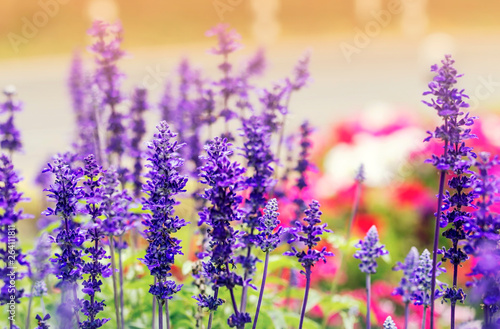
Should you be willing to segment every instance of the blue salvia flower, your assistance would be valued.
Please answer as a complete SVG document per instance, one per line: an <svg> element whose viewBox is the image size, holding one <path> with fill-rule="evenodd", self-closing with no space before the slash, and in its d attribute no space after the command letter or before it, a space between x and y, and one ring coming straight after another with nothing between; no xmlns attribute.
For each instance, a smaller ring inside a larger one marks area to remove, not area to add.
<svg viewBox="0 0 500 329"><path fill-rule="evenodd" d="M206 32L206 36L210 37L215 36L218 38L218 45L210 50L211 54L220 55L223 57L223 62L218 67L224 75L216 84L220 87L220 93L223 99L223 107L219 115L224 118L226 122L236 116L236 113L230 109L228 104L230 97L236 93L237 87L237 79L231 75L232 67L228 60L228 55L242 47L239 41L241 37L234 29L229 31L229 25L220 23Z"/></svg>
<svg viewBox="0 0 500 329"><path fill-rule="evenodd" d="M5 265L0 268L0 279L3 283L0 289L0 305L3 305L14 302L16 304L21 303L20 299L23 295L25 289L12 289L12 280L17 281L22 279L23 275L19 267L22 266L29 266L29 263L25 260L25 256L18 246L18 231L16 227L18 221L30 217L22 213L22 210L16 209L19 202L28 200L22 197L22 193L17 191L17 185L20 181L20 179L15 171L11 161L4 153L0 157L0 241L2 245L0 249L0 260ZM18 328L10 318L10 328ZM6 320L10 315L7 313L3 315ZM13 286L19 286L18 283Z"/></svg>
<svg viewBox="0 0 500 329"><path fill-rule="evenodd" d="M37 313L36 317L37 323L37 327L34 329L49 329L50 327L50 325L46 322L52 317L48 314L46 314L43 318L39 315Z"/></svg>
<svg viewBox="0 0 500 329"><path fill-rule="evenodd" d="M61 253L56 253L51 260L55 267L55 275L60 281L55 285L66 291L66 297L67 299L72 289L73 294L71 301L63 301L58 311L61 316L62 325L70 328L73 316L79 322L78 317L78 313L81 307L81 302L78 298L76 292L78 281L82 279L82 270L84 263L82 259L82 252L81 247L86 237L80 232L80 228L78 224L73 221L78 212L77 204L83 197L82 188L77 185L81 178L82 174L81 168L77 169L72 169L62 157L55 157L53 164L49 163L44 171L53 173L55 177L55 181L46 190L49 198L56 203L55 208L47 208L44 214L48 216L55 215L60 217L61 222L55 242L61 250Z"/></svg>
<svg viewBox="0 0 500 329"><path fill-rule="evenodd" d="M110 109L107 130L109 134L107 141L106 151L110 156L114 154L117 158L115 163L120 167L122 155L125 153L127 146L126 129L123 122L126 116L118 112L117 106L123 99L120 91L121 81L124 75L118 70L117 63L126 53L120 48L122 40L122 26L118 23L113 25L105 23L101 21L95 21L92 27L88 30L88 34L96 38L94 44L89 48L96 56L96 62L98 66L95 76L95 81L104 95L103 102L103 106Z"/></svg>
<svg viewBox="0 0 500 329"><path fill-rule="evenodd" d="M468 234L468 244L464 249L467 253L475 256L477 261L470 274L478 277L467 284L474 288L471 292L472 301L482 303L484 312L485 324L488 328L492 326L493 314L497 312L500 308L500 276L499 278L500 260L498 242L500 239L500 215L492 211L491 207L499 203L500 181L495 175L491 174L492 168L498 165L500 162L497 156L492 158L488 153L481 152L477 159L472 160L472 165L476 167L478 172L474 182L473 189L477 197L475 204L477 208L473 213L468 225L466 225Z"/></svg>
<svg viewBox="0 0 500 329"><path fill-rule="evenodd" d="M319 201L314 200L309 204L309 208L305 212L306 216L303 224L300 220L295 223L297 227L295 231L292 232L292 238L287 242L291 243L297 241L307 246L307 250L298 251L293 245L290 251L285 252L284 255L296 257L303 267L305 269L300 272L306 276L306 285L304 298L302 306L299 327L299 329L302 329L309 292L312 269L317 262L321 260L326 263L326 257L333 256L333 253L327 251L325 246L320 250L314 249L321 240L320 236L326 232L332 232L326 228L327 224L321 224L321 214Z"/></svg>
<svg viewBox="0 0 500 329"><path fill-rule="evenodd" d="M393 291L393 295L401 295L404 303L410 302L412 294L415 289L414 282L414 275L415 271L418 266L419 262L419 255L418 251L416 247L412 247L406 257L404 263L398 262L396 266L392 269L395 271L403 271L403 276L398 287Z"/></svg>
<svg viewBox="0 0 500 329"><path fill-rule="evenodd" d="M388 252L385 248L385 246L379 243L379 238L377 230L375 226L372 226L367 233L364 239L359 241L355 246L361 250L356 251L353 257L362 261L359 265L361 272L368 274L375 274L378 265L376 259L384 255L388 254Z"/></svg>
<svg viewBox="0 0 500 329"><path fill-rule="evenodd" d="M8 117L7 121L0 123L0 148L6 150L11 154L15 151L20 151L22 148L22 143L19 130L16 127L14 123L14 112L22 110L22 102L14 100L14 95L16 94L16 90L14 86L9 86L4 89L4 95L8 98L4 103L0 103L0 113L7 113Z"/></svg>
<svg viewBox="0 0 500 329"><path fill-rule="evenodd" d="M247 227L247 231L242 241L246 248L245 255L242 255L238 260L242 265L245 270L245 280L255 272L255 266L257 258L251 254L251 249L254 244L254 237L255 229L259 224L259 219L261 216L261 210L266 204L266 195L274 185L275 181L272 177L274 172L271 166L274 160L273 152L271 150L271 135L269 129L263 125L259 117L253 116L247 120L243 120L242 136L244 137L244 143L242 149L242 154L247 161L247 168L251 168L252 175L245 179L244 183L250 190L249 196L245 199L245 214L242 220Z"/></svg>
<svg viewBox="0 0 500 329"><path fill-rule="evenodd" d="M400 295L405 305L405 328L409 327L408 326L409 316L409 305L413 294L417 288L414 281L415 272L418 267L419 261L419 255L418 251L416 247L412 247L406 257L404 263L398 262L396 266L392 270L399 270L403 271L403 276L398 287L394 289L392 295Z"/></svg>
<svg viewBox="0 0 500 329"><path fill-rule="evenodd" d="M257 324L259 313L264 291L266 279L269 260L269 253L277 248L281 241L281 234L284 228L280 227L277 231L276 229L280 222L278 219L279 214L278 211L278 204L276 199L271 199L266 205L263 216L259 218L260 223L257 229L259 232L256 243L261 249L266 254L262 280L256 312L255 314L253 328L255 329Z"/></svg>
<svg viewBox="0 0 500 329"><path fill-rule="evenodd" d="M101 220L102 210L101 205L103 200L102 191L102 168L98 166L93 155L89 155L85 159L84 175L87 179L83 182L84 192L84 197L86 204L84 212L90 216L91 221L86 232L86 238L92 245L84 250L90 257L92 261L83 265L82 273L88 275L87 279L83 281L83 287L82 292L88 295L89 299L83 301L82 312L87 316L87 320L83 321L80 325L81 328L90 329L101 328L110 318L101 319L97 318L98 313L104 310L104 300L100 301L96 300L96 293L101 292L101 288L102 282L99 277L108 277L111 275L110 264L103 264L102 260L106 258L106 253L102 245L102 241L105 237L105 233L102 229Z"/></svg>
<svg viewBox="0 0 500 329"><path fill-rule="evenodd" d="M471 131L471 127L474 123L475 117L471 117L462 111L469 106L466 102L467 95L462 90L458 90L455 86L460 75L454 67L454 61L450 55L446 55L441 66L433 65L430 70L437 73L429 85L429 90L423 94L433 96L430 102L422 101L427 105L437 111L438 116L442 118L443 123L432 132L428 132L429 136L423 141L427 142L433 139L437 139L444 144L442 155L434 155L426 161L433 164L440 172L440 177L435 227L432 262L433 262L432 285L431 290L435 289L436 268L440 225L444 228L448 222L453 226L443 234L452 241L453 246L449 249L444 251L445 255L444 261L449 259L454 266L454 272L458 271L458 265L467 259L467 255L458 247L458 241L466 238L463 229L463 223L468 220L469 214L463 211L462 207L469 205L471 194L464 191L471 184L470 177L466 174L470 174L468 161L462 159L469 156L476 157L471 148L465 145L465 141L476 137ZM453 286L448 289L447 295L451 301L451 323L454 328L455 304L457 300L463 302L465 295L462 291L458 292L456 279L454 279ZM450 187L458 192L452 195L448 192L443 193L446 173L451 169L456 176L449 180ZM434 320L434 299L431 299L431 328L433 328ZM452 209L444 215L443 210Z"/></svg>
<svg viewBox="0 0 500 329"><path fill-rule="evenodd" d="M178 151L182 146L175 141L176 134L172 133L166 122L162 121L157 127L158 132L148 146L147 157L149 163L145 166L149 169L146 175L147 181L142 187L147 196L143 201L143 209L149 211L144 217L143 223L146 227L145 234L149 243L146 254L142 260L147 266L153 276L157 278L157 283L152 285L149 292L158 299L161 306L181 289L182 285L178 285L173 281L168 279L171 275L171 268L174 263L176 255L182 255L180 244L181 241L172 235L187 224L185 220L174 215L174 206L178 204L175 197L186 190L187 177L180 175L179 171L185 160L178 156Z"/></svg>
<svg viewBox="0 0 500 329"><path fill-rule="evenodd" d="M263 252L270 252L276 249L281 242L281 235L283 228L281 227L276 230L276 229L280 223L278 219L279 214L278 211L278 203L276 199L270 199L266 205L263 216L259 217L259 224L256 228L259 232L256 243Z"/></svg>
<svg viewBox="0 0 500 329"><path fill-rule="evenodd" d="M391 316L388 316L384 322L383 324L383 328L386 329L397 329L397 328Z"/></svg>
<svg viewBox="0 0 500 329"><path fill-rule="evenodd" d="M432 268L432 262L429 251L425 249L420 256L418 266L414 273L414 284L416 288L411 298L413 300L415 305L423 305L426 309L431 303L431 296ZM433 300L442 296L443 294L442 288L446 285L438 282L437 283L441 288L436 289ZM440 267L441 263L439 262L436 269L436 276L438 276L446 270Z"/></svg>
<svg viewBox="0 0 500 329"><path fill-rule="evenodd" d="M314 200L309 204L309 208L305 212L306 216L304 219L304 223L300 221L296 221L296 230L293 231L292 237L289 241L289 243L297 241L308 247L307 250L298 251L295 247L291 246L291 251L285 252L285 255L297 257L299 261L305 269L313 267L318 261L323 260L326 264L326 257L334 255L330 252L326 251L326 247L323 247L322 250L317 250L313 248L321 241L320 235L326 232L331 232L331 230L326 229L327 223L321 224L320 216L322 215L319 202ZM305 274L307 273L301 270L301 273Z"/></svg>
<svg viewBox="0 0 500 329"><path fill-rule="evenodd" d="M147 102L147 90L142 88L136 88L132 99L133 103L130 109L130 120L131 118L130 128L132 133L132 137L130 140L130 155L134 160L134 166L132 172L132 180L134 188L134 197L138 198L141 194L142 186L141 176L142 170L141 155L142 151L141 146L142 139L146 132L146 125L144 119L144 112L148 110L150 106Z"/></svg>
<svg viewBox="0 0 500 329"><path fill-rule="evenodd" d="M209 245L207 254L210 259L203 264L205 275L210 279L214 293L214 298L210 299L212 303L208 302L207 296L197 296L198 305L209 305L217 307L220 302L214 302L217 298L219 288L225 287L230 291L234 312L228 320L228 325L240 327L241 323L251 322L248 313L240 313L236 304L233 290L235 286L243 286L243 278L230 270L234 265L233 253L239 246L238 242L239 232L235 231L231 223L241 220L241 214L238 208L243 198L237 193L245 187L242 181L242 176L246 171L239 163L231 161L230 157L233 153L227 140L217 137L205 146L207 155L202 157L205 163L200 169L200 183L208 185L202 197L211 203L199 213L201 223L207 223L210 228L208 232L209 236Z"/></svg>

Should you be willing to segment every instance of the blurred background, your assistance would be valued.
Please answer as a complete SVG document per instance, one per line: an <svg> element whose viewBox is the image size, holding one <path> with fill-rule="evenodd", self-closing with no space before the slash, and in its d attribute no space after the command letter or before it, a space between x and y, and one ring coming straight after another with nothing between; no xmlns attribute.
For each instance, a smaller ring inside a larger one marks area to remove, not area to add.
<svg viewBox="0 0 500 329"><path fill-rule="evenodd" d="M182 57L187 57L209 74L216 72L217 57L205 53L216 41L205 37L204 32L219 22L229 23L242 34L245 47L232 58L234 63L242 62L260 47L265 47L269 63L267 73L261 82L263 86L270 86L272 82L287 76L305 51L312 51L311 70L313 80L309 87L295 96L292 103L292 125L298 125L306 117L315 125L323 129L342 118L361 113L370 113L373 119L390 117L390 111L420 113L433 119L433 113L421 104L421 95L431 77L429 67L450 52L457 61L457 69L466 74L460 83L471 96L471 107L476 111L494 107L500 100L500 24L498 17L500 2L492 0L473 2L462 0L427 1L423 0L318 0L313 3L300 0L194 0L173 1L155 0L141 1L109 0L45 0L33 1L1 0L0 9L0 86L14 84L26 107L18 118L18 125L22 128L26 158L19 164L25 176L34 177L47 154L59 151L68 146L74 123L66 83L72 54L78 48L88 56L88 69L92 69L92 60L85 49L91 41L85 33L94 19L121 21L124 27L124 47L131 55L121 62L121 68L127 75L126 89L148 82L152 103L157 103L163 88L163 80L174 77L176 66Z"/></svg>

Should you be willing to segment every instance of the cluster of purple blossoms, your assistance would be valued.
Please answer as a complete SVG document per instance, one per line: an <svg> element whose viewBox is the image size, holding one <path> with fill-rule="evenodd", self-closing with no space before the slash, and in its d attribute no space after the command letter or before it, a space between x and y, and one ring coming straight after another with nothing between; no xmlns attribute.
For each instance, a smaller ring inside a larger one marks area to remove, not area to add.
<svg viewBox="0 0 500 329"><path fill-rule="evenodd" d="M4 95L8 98L4 103L0 103L0 114L7 113L8 119L4 122L0 123L0 148L6 150L11 154L15 151L18 151L22 149L22 144L19 130L15 127L14 120L14 112L20 111L22 108L22 102L14 100L14 95L16 94L16 90L14 86L9 86L4 89Z"/></svg>
<svg viewBox="0 0 500 329"><path fill-rule="evenodd" d="M498 157L491 158L489 154L485 153L480 153L477 159L473 160L472 164L478 171L473 188L477 196L476 206L477 210L473 212L471 219L467 226L468 237L468 242L464 250L469 254L475 255L477 261L473 268L470 275L474 276L472 281L468 285L475 288L471 296L473 301L482 303L484 312L484 323L486 328L494 328L498 326L498 323L493 323L493 316L500 308L500 278L499 274L500 262L498 243L500 240L500 216L489 209L499 202L500 182L496 176L491 173L491 169L500 163Z"/></svg>
<svg viewBox="0 0 500 329"><path fill-rule="evenodd" d="M212 306L211 311L215 310L220 303L217 299L219 288L225 287L230 291L234 312L227 321L231 327L239 327L251 321L248 313L242 313L238 311L234 294L234 287L244 285L243 278L231 270L234 265L234 252L239 246L238 240L240 233L230 224L241 220L241 212L238 208L243 198L237 193L246 187L241 176L246 172L239 163L231 161L230 157L233 153L227 140L217 137L205 146L207 155L201 158L206 162L200 169L200 182L209 186L201 196L212 204L204 208L200 215L201 222L209 224L209 245L207 253L210 259L203 264L205 275L211 281L214 292L213 298L202 295L195 297L198 301L200 306Z"/></svg>
<svg viewBox="0 0 500 329"><path fill-rule="evenodd" d="M303 324L310 285L312 269L317 262L321 260L326 263L326 257L330 256L334 256L333 253L327 251L325 246L320 250L314 249L321 240L320 235L326 232L331 232L331 230L326 229L327 223L321 224L321 214L319 201L314 200L309 204L309 208L305 212L304 223L300 221L295 221L296 229L291 231L292 236L288 243L297 242L302 244L308 249L299 251L293 245L290 251L285 252L284 255L296 257L304 269L300 272L306 276L306 282L305 293L300 318L299 329L301 329Z"/></svg>
<svg viewBox="0 0 500 329"><path fill-rule="evenodd" d="M461 77L453 66L454 62L450 55L446 55L441 66L433 65L431 70L437 74L429 85L429 90L423 95L433 95L431 102L424 101L425 104L434 109L443 121L442 125L437 127L434 132L428 132L429 136L424 141L429 141L433 139L438 139L444 144L442 156L432 155L432 159L425 161L433 164L440 172L440 181L436 219L433 254L433 271L432 290L436 289L435 284L438 243L440 227L452 226L442 234L453 242L451 247L440 252L444 254L443 261L449 260L454 267L454 273L458 271L459 265L468 259L466 254L459 246L459 241L467 239L464 229L464 224L470 220L470 214L464 208L472 205L474 197L474 192L468 189L474 184L471 175L469 158L477 157L471 148L466 145L464 141L476 137L471 131L471 127L474 123L475 117L470 117L468 113L464 113L461 109L469 107L464 98L468 98L464 91L456 89L457 78ZM464 303L465 295L462 289L457 289L457 275L454 275L453 285L447 289L444 297L451 302L451 321L453 329L455 320L455 305L457 301ZM452 171L453 175L448 182L449 187L456 191L452 194L448 191L444 192L445 178L448 171ZM431 300L431 329L433 326L434 300Z"/></svg>
<svg viewBox="0 0 500 329"><path fill-rule="evenodd" d="M185 161L178 154L178 150L183 146L174 141L175 134L171 132L167 122L163 121L157 126L158 132L148 147L147 158L149 163L145 166L150 169L145 176L148 180L142 187L147 196L143 201L143 209L149 211L144 217L143 224L147 227L144 232L149 244L146 254L142 260L155 278L155 284L151 285L149 292L156 297L160 305L159 310L159 317L161 322L163 304L181 289L182 285L178 285L173 281L168 279L171 275L171 268L174 263L176 255L182 255L180 241L171 235L187 224L184 219L174 216L174 206L178 203L175 198L179 193L185 192L185 186L187 182L187 177L180 175L179 170Z"/></svg>
<svg viewBox="0 0 500 329"><path fill-rule="evenodd" d="M432 263L429 252L426 248L420 256L418 265L413 274L413 283L415 287L415 291L413 293L411 298L414 302L415 305L422 305L426 308L431 305L431 301L443 296L443 290L446 285L436 280L436 284L441 288L435 290L434 295L431 291L432 275ZM445 269L440 267L441 263L440 261L436 266L436 277L445 272ZM432 294L435 297L431 298Z"/></svg>
<svg viewBox="0 0 500 329"><path fill-rule="evenodd" d="M82 279L82 270L84 263L82 256L82 245L85 240L85 236L80 230L80 225L73 220L78 212L77 204L83 197L83 191L81 187L77 185L82 175L81 168L73 169L66 163L62 157L55 157L53 164L49 163L43 172L50 172L54 174L55 178L54 183L48 188L44 190L48 192L48 197L56 203L55 208L47 208L44 214L48 216L55 215L60 217L61 221L57 236L54 242L61 248L61 253L55 253L51 261L54 265L55 269L55 275L61 281L55 286L65 290L67 299L71 289L73 293L72 300L63 300L58 311L61 317L61 324L70 327L74 317L79 322L78 313L81 307L81 302L76 293L77 287L77 282Z"/></svg>
<svg viewBox="0 0 500 329"><path fill-rule="evenodd" d="M242 47L239 41L242 37L234 30L229 30L229 25L220 23L206 32L206 36L210 37L215 36L218 38L218 46L210 49L210 53L223 56L223 62L218 66L223 74L222 79L214 84L220 88L220 93L223 98L223 107L219 115L224 118L225 118L226 122L230 120L236 116L236 113L229 108L229 99L236 94L237 88L237 78L231 76L232 66L228 60L228 55Z"/></svg>
<svg viewBox="0 0 500 329"><path fill-rule="evenodd" d="M240 256L238 262L240 262L245 270L245 280L254 274L257 258L251 254L251 249L255 242L255 229L259 224L259 219L261 216L261 210L266 204L266 196L274 185L275 181L272 176L274 172L271 165L274 161L274 156L271 150L271 135L267 127L263 125L258 116L252 116L251 118L243 120L242 134L244 138L242 150L242 154L247 161L247 167L252 174L245 179L243 183L245 187L250 189L250 193L245 200L245 213L242 220L246 226L247 230L246 234L241 238L246 250L246 256Z"/></svg>
<svg viewBox="0 0 500 329"><path fill-rule="evenodd" d="M296 223L296 230L292 230L292 238L289 243L296 242L303 243L308 249L299 251L294 247L291 247L291 251L286 252L285 255L297 257L298 261L301 263L305 270L300 272L307 276L307 272L311 273L311 269L318 261L323 260L326 264L326 257L334 255L330 252L326 251L326 247L324 247L320 250L315 249L315 247L321 240L320 235L326 232L331 232L331 230L326 229L327 223L321 224L321 216L320 205L318 201L314 200L309 204L309 208L305 210L306 217L303 219L305 223L298 221Z"/></svg>
<svg viewBox="0 0 500 329"><path fill-rule="evenodd" d="M19 269L19 266L29 266L29 263L25 260L25 256L18 246L18 232L16 226L18 221L29 217L20 210L16 209L19 202L26 201L23 197L21 193L17 191L17 185L20 180L9 158L4 153L0 157L0 209L2 210L0 214L0 241L5 248L0 248L0 259L5 266L0 268L0 280L4 282L0 290L0 305L4 305L10 303L20 303L20 299L23 295L25 289L15 289L12 292L12 280L16 281L22 279L23 275ZM10 328L17 328L11 318L10 323Z"/></svg>
<svg viewBox="0 0 500 329"><path fill-rule="evenodd" d="M141 143L143 138L146 133L146 124L144 120L144 112L148 110L150 106L147 102L147 90L142 88L136 88L132 98L132 105L130 109L130 129L133 135L130 141L130 146L129 150L130 156L134 159L134 163L132 173L132 181L134 188L134 197L137 198L141 195L142 183L141 178L142 170L141 153L142 155Z"/></svg>
<svg viewBox="0 0 500 329"><path fill-rule="evenodd" d="M106 258L106 253L102 245L102 241L105 237L105 233L102 229L101 219L102 213L101 205L103 200L102 191L102 168L98 166L93 155L90 155L85 158L85 164L83 172L86 179L83 183L83 197L86 202L84 213L89 214L91 221L88 226L85 236L87 241L92 245L84 250L90 257L92 261L84 264L82 270L82 274L88 275L88 278L82 282L83 287L82 292L88 295L89 299L83 301L82 307L82 311L88 318L80 324L80 328L90 329L101 328L110 319L101 319L97 318L97 314L104 310L104 301L96 301L96 293L101 292L102 282L99 277L108 277L111 275L110 264L103 264L101 261Z"/></svg>
<svg viewBox="0 0 500 329"><path fill-rule="evenodd" d="M379 238L377 230L375 226L372 226L367 233L365 239L359 241L355 246L361 250L356 251L353 257L360 260L361 262L359 265L360 271L367 274L375 274L378 265L376 259L384 255L388 254L388 251L386 250L384 245L379 244Z"/></svg>
<svg viewBox="0 0 500 329"><path fill-rule="evenodd" d="M100 21L95 21L92 27L89 29L88 34L96 39L95 43L90 47L91 51L96 54L96 62L98 66L94 79L97 85L103 94L102 107L110 109L107 130L109 134L106 145L107 145L106 151L110 156L114 154L118 157L117 162L120 166L121 158L126 150L127 146L126 129L123 122L125 116L118 111L117 106L123 99L120 89L123 73L120 72L116 64L126 53L120 48L122 40L122 26L118 23L113 25Z"/></svg>

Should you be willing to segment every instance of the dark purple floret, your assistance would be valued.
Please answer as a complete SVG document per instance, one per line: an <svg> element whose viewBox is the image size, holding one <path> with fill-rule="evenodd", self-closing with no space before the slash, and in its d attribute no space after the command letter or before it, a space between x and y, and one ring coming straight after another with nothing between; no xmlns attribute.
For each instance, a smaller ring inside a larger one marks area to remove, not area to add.
<svg viewBox="0 0 500 329"><path fill-rule="evenodd" d="M147 166L148 172L145 176L148 180L143 186L143 190L147 197L143 199L143 209L149 211L144 217L143 223L146 227L145 234L149 243L146 254L142 260L156 279L157 283L151 286L149 292L155 296L162 303L171 298L175 293L179 291L182 285L176 285L174 281L166 279L171 275L171 268L177 255L182 255L180 244L181 241L172 235L188 223L174 214L174 206L178 204L176 200L177 195L185 191L187 177L180 175L179 171L185 161L179 157L178 150L184 145L179 145L174 139L177 135L172 133L166 122L162 121L157 127L158 132L148 146L147 157L148 162Z"/></svg>
<svg viewBox="0 0 500 329"><path fill-rule="evenodd" d="M224 300L210 296L199 294L201 295L195 296L193 296L194 299L198 301L198 305L204 308L206 308L210 311L216 311L218 307L224 303Z"/></svg>
<svg viewBox="0 0 500 329"><path fill-rule="evenodd" d="M16 209L19 203L27 200L21 193L17 191L17 185L21 180L15 171L11 161L5 154L0 154L0 210L0 242L2 247L0 249L0 259L5 266L0 269L0 279L3 283L0 292L0 305L4 305L12 301L16 303L20 303L20 299L23 295L24 289L11 289L11 280L17 281L23 278L24 274L19 267L29 266L29 263L25 260L25 256L18 246L18 231L16 227L18 221L30 217L24 214L22 210Z"/></svg>
<svg viewBox="0 0 500 329"><path fill-rule="evenodd" d="M87 319L80 324L80 328L91 329L99 328L110 319L97 319L98 313L104 310L104 300L100 301L96 301L96 293L100 293L102 282L99 277L108 277L111 275L110 264L103 264L101 260L108 258L102 244L102 240L106 237L105 233L102 229L101 217L102 211L101 205L103 200L102 189L102 168L97 164L94 156L90 155L85 158L84 176L87 178L83 183L84 191L83 197L86 202L84 213L88 214L91 220L85 236L90 245L85 251L91 258L92 262L84 264L82 271L83 275L88 275L87 279L82 282L83 287L82 292L88 295L89 299L83 301L82 307L82 311L87 317Z"/></svg>
<svg viewBox="0 0 500 329"><path fill-rule="evenodd" d="M320 205L315 199L309 204L309 208L305 212L306 216L304 219L305 224L300 221L296 222L297 229L292 232L292 238L289 243L297 241L307 246L307 250L298 251L295 247L292 247L290 251L284 253L285 255L297 257L299 261L306 270L312 268L319 260L323 260L326 264L326 257L330 256L334 256L333 253L326 251L326 247L323 247L322 250L317 250L313 248L321 241L320 235L326 232L331 232L331 230L326 229L327 223L321 224L321 220L320 217L322 213L320 210ZM301 273L306 274L302 270Z"/></svg>
<svg viewBox="0 0 500 329"><path fill-rule="evenodd" d="M358 244L354 245L361 250L356 251L353 257L362 261L359 265L361 272L368 274L375 274L376 272L377 264L376 259L384 255L388 254L388 252L385 248L385 246L379 243L379 238L377 230L375 226L372 226L367 233L364 240L360 240Z"/></svg>
<svg viewBox="0 0 500 329"><path fill-rule="evenodd" d="M238 328L242 327L247 323L251 323L251 318L249 314L247 313L239 313L238 315L234 314L233 314L228 318L227 322L229 326L229 327L233 328L234 327Z"/></svg>
<svg viewBox="0 0 500 329"><path fill-rule="evenodd" d="M142 187L141 175L142 171L142 165L141 161L142 147L141 149L142 140L146 132L146 125L144 119L144 114L150 107L147 101L147 89L136 88L132 99L133 103L130 110L130 117L131 121L130 128L132 133L132 137L130 140L130 155L134 160L134 166L132 172L134 191L134 195L137 199L140 196Z"/></svg>
<svg viewBox="0 0 500 329"><path fill-rule="evenodd" d="M48 329L50 328L50 324L49 326L48 321L51 317L50 314L46 314L43 318L39 315L37 313L36 317L37 323L37 327L34 329Z"/></svg>
<svg viewBox="0 0 500 329"><path fill-rule="evenodd" d="M0 103L0 113L7 113L8 119L4 122L0 122L0 148L6 150L7 150L11 153L15 151L20 151L22 148L22 144L19 130L16 127L14 123L14 112L22 110L22 102L14 100L14 95L16 94L16 90L14 86L9 86L4 89L4 95L8 98L4 103Z"/></svg>

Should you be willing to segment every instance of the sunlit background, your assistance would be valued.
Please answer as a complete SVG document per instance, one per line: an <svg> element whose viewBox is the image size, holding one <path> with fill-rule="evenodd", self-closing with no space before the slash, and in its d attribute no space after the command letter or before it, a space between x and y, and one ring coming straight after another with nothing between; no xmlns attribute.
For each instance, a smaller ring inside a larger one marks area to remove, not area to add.
<svg viewBox="0 0 500 329"><path fill-rule="evenodd" d="M25 145L25 156L20 156L19 164L25 176L33 177L48 154L66 149L71 139L74 123L66 84L71 56L75 49L82 49L87 57L87 69L92 70L92 59L85 50L91 40L85 34L94 19L122 22L125 32L124 47L131 55L120 63L127 76L126 88L129 93L135 85L148 84L153 105L159 101L165 79L174 77L176 66L182 57L187 57L208 74L216 74L217 59L205 52L216 41L205 37L204 32L219 22L229 23L242 34L245 47L231 59L236 63L242 62L261 46L265 47L269 63L267 74L260 80L261 86L270 86L272 82L287 76L305 51L312 52L311 69L313 80L307 89L294 96L291 108L290 127L297 126L305 117L325 133L330 125L357 113L375 123L389 119L393 112L407 111L433 118L433 113L421 104L421 95L431 77L428 68L446 53L453 54L460 72L466 73L460 84L471 94L471 108L478 113L494 109L500 98L500 22L498 18L500 3L493 0L474 2L463 0L428 1L424 0L318 0L313 2L300 0L155 0L141 1L89 0L45 0L35 1L1 0L0 9L0 86L15 84L26 107L18 119Z"/></svg>

